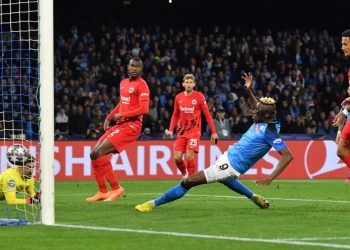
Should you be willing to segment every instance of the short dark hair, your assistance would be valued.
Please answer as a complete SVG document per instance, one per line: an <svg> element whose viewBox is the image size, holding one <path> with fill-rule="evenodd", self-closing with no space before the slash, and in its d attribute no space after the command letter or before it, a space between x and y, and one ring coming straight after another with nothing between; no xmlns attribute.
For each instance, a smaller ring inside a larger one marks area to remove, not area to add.
<svg viewBox="0 0 350 250"><path fill-rule="evenodd" d="M345 30L342 34L342 37L350 37L350 29Z"/></svg>
<svg viewBox="0 0 350 250"><path fill-rule="evenodd" d="M142 66L143 63L140 57L132 57L129 62L130 64L131 61L135 61L140 63Z"/></svg>

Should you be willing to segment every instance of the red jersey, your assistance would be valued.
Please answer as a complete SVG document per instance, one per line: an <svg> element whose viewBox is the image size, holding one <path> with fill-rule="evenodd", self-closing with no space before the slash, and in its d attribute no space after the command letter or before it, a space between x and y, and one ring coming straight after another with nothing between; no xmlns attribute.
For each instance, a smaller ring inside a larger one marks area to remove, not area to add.
<svg viewBox="0 0 350 250"><path fill-rule="evenodd" d="M216 133L215 125L214 124L213 119L209 111L205 98L202 94L197 91L193 91L189 96L185 96L185 91L176 95L174 103L174 111L171 120L169 131L173 131L177 121L177 136L181 136L183 137L191 135L201 135L201 111L203 111L209 126L212 133Z"/></svg>
<svg viewBox="0 0 350 250"><path fill-rule="evenodd" d="M148 86L146 82L142 77L139 77L133 81L130 81L128 77L120 82L120 101L113 111L108 115L107 119L111 121L115 113L121 113L121 119L116 123L120 124L128 121L133 121L141 125L142 125L142 115L148 112L150 93Z"/></svg>

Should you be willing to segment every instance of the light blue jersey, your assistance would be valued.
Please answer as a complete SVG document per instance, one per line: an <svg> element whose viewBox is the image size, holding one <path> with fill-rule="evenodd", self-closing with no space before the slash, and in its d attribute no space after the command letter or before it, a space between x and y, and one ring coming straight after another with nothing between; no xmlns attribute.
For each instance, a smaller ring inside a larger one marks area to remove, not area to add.
<svg viewBox="0 0 350 250"><path fill-rule="evenodd" d="M278 151L288 146L283 142L283 141L279 134L280 127L280 123L253 123L246 133L244 133L240 140L229 148L227 151L228 158L231 164L240 174L244 174L248 170L273 147Z"/></svg>

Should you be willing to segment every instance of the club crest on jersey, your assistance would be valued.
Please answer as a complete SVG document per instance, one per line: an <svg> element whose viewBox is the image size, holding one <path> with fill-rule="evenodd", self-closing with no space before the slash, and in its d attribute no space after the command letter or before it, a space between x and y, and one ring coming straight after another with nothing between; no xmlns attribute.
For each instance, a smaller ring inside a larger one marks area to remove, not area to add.
<svg viewBox="0 0 350 250"><path fill-rule="evenodd" d="M192 104L194 105L198 102L196 100L192 100Z"/></svg>
<svg viewBox="0 0 350 250"><path fill-rule="evenodd" d="M16 185L16 184L15 180L10 180L8 183L8 187L10 188L14 188Z"/></svg>
<svg viewBox="0 0 350 250"><path fill-rule="evenodd" d="M129 93L133 93L135 89L132 87L129 89Z"/></svg>

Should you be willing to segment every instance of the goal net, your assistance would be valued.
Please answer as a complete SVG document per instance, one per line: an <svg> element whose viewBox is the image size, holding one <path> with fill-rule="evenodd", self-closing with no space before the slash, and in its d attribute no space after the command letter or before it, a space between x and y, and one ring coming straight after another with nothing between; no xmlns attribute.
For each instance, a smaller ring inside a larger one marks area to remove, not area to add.
<svg viewBox="0 0 350 250"><path fill-rule="evenodd" d="M45 146L41 143L42 131L40 127L42 113L40 96L43 96L41 88L40 65L39 16L39 0L0 0L0 50L1 54L0 67L1 84L0 89L0 168L2 179L0 176L0 225L14 225L41 222L41 202L29 202L27 198L31 196L28 190L29 186L33 188L34 192L40 194L42 190L40 183L42 178L40 174L43 169L39 167L41 146ZM26 147L31 155L36 159L32 177L34 181L29 176L24 177L17 164L10 164L7 160L7 149L14 144L20 144ZM9 202L6 198L6 193L16 191L16 200ZM24 204L17 204L24 200L28 201ZM10 169L18 171L6 171Z"/></svg>

